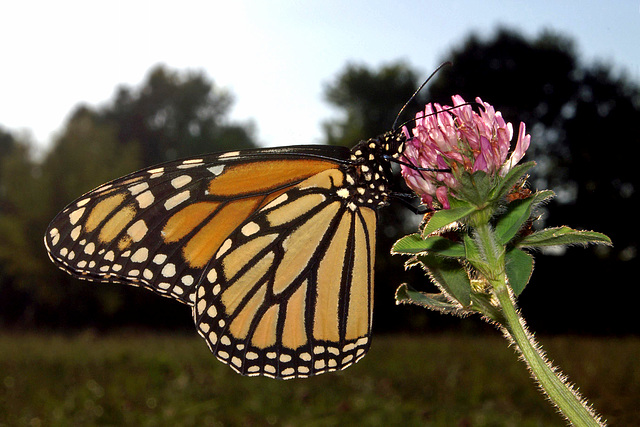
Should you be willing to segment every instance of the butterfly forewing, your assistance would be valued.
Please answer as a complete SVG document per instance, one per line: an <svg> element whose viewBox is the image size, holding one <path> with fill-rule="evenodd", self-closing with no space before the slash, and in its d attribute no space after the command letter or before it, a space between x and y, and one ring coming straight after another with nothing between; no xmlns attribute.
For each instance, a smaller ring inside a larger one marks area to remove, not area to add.
<svg viewBox="0 0 640 427"><path fill-rule="evenodd" d="M259 161L261 151L255 150L241 156L236 152L174 162L144 170L106 184L86 194L70 204L52 221L45 235L45 244L53 261L72 275L91 280L117 282L145 287L162 295L171 297L191 305L195 300L195 291L204 267L227 236L248 216L280 192L322 170L339 167L337 162L323 158L311 149L309 154L294 156L287 152L277 154L270 150L269 161Z"/></svg>

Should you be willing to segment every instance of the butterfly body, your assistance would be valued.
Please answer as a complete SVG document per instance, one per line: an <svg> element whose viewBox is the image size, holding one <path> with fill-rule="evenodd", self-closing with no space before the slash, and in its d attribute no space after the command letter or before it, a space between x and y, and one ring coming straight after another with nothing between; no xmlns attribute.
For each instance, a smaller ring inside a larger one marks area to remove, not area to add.
<svg viewBox="0 0 640 427"><path fill-rule="evenodd" d="M371 326L376 225L376 210L388 203L390 171L389 158L397 158L403 150L404 134L390 133L357 144L352 150L339 147L301 146L222 153L167 163L142 170L103 185L72 202L52 221L45 235L45 244L53 263L76 277L141 286L191 306L196 327L216 357L243 375L263 375L276 378L298 378L346 368L361 358L368 351Z"/></svg>

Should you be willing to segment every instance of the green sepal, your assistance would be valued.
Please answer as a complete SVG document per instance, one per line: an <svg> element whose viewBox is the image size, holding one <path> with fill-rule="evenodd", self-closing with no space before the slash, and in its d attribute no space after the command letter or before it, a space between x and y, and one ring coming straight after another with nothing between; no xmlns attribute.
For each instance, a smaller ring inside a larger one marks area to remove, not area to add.
<svg viewBox="0 0 640 427"><path fill-rule="evenodd" d="M465 307L469 306L471 301L470 298L471 286L467 271L456 259L443 257L436 255L426 254L416 257L420 262L428 271L433 281L447 294L456 300Z"/></svg>
<svg viewBox="0 0 640 427"><path fill-rule="evenodd" d="M489 200L497 200L507 195L511 190L522 178L529 170L535 166L535 161L526 162L526 163L519 164L509 170L505 176L501 178L497 184L492 190L489 196Z"/></svg>
<svg viewBox="0 0 640 427"><path fill-rule="evenodd" d="M611 245L612 243L609 237L601 233L589 231L576 230L566 226L549 228L535 232L517 241L516 247L532 248L550 246L578 244L588 244L590 243Z"/></svg>
<svg viewBox="0 0 640 427"><path fill-rule="evenodd" d="M443 293L425 293L416 290L407 284L401 284L395 292L396 304L412 304L438 311L446 311L444 312L456 311L460 309L458 305L451 303Z"/></svg>
<svg viewBox="0 0 640 427"><path fill-rule="evenodd" d="M511 248L506 252L505 259L505 269L511 288L516 296L520 295L530 280L533 271L534 263L532 255L518 248Z"/></svg>
<svg viewBox="0 0 640 427"><path fill-rule="evenodd" d="M463 245L441 236L434 235L423 239L419 233L415 233L405 236L394 243L391 252L393 254L398 254L413 255L427 252L436 253L442 256L455 257L463 257L465 253Z"/></svg>
<svg viewBox="0 0 640 427"><path fill-rule="evenodd" d="M466 202L458 200L451 196L449 198L451 209L444 209L434 212L428 221L422 233L422 237L426 237L430 234L452 223L463 219L476 210L476 207Z"/></svg>
<svg viewBox="0 0 640 427"><path fill-rule="evenodd" d="M495 226L495 234L499 244L504 245L508 243L518 232L531 215L531 208L534 201L533 197L514 201L507 205L507 210L498 219Z"/></svg>

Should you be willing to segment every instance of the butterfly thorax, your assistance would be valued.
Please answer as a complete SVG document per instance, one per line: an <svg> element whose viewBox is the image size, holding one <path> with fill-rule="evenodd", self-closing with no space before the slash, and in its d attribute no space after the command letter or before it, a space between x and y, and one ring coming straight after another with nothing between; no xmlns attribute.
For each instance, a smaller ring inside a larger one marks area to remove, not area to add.
<svg viewBox="0 0 640 427"><path fill-rule="evenodd" d="M358 206L366 206L375 209L387 205L387 200L390 190L389 184L392 173L389 158L397 158L402 153L406 139L403 133L388 132L380 136L364 141L360 141L351 151L351 162L346 171L346 179L348 186L340 189L340 196L348 200L348 205L353 211Z"/></svg>

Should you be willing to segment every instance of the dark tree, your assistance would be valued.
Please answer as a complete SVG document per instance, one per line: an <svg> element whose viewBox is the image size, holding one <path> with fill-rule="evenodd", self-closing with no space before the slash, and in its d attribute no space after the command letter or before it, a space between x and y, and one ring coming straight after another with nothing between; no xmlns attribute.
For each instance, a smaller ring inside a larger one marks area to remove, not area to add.
<svg viewBox="0 0 640 427"><path fill-rule="evenodd" d="M405 102L409 100L412 94L416 90L417 74L408 65L402 62L384 65L377 71L364 65L350 64L346 66L332 82L325 87L325 98L332 105L342 111L344 117L325 122L324 127L326 138L326 143L333 145L353 146L358 140L374 137L390 129L398 113ZM414 112L424 104L424 98L421 102L415 99L406 110Z"/></svg>
<svg viewBox="0 0 640 427"><path fill-rule="evenodd" d="M183 74L158 66L151 71L141 88L120 87L114 100L99 112L101 118L107 122L115 124L118 130L118 140L122 143L137 141L141 148L142 161L145 166L188 156L218 151L233 150L254 147L250 126L229 124L226 119L232 103L232 96L224 90L216 88L213 83L202 73L189 73Z"/></svg>
<svg viewBox="0 0 640 427"><path fill-rule="evenodd" d="M183 74L159 67L152 71L147 81L139 88L121 88L115 100L98 110L84 106L77 107L63 129L41 161L36 161L28 144L0 131L0 323L38 324L52 326L102 326L137 323L153 326L191 324L188 307L160 298L155 298L143 290L126 286L79 281L60 271L48 260L42 240L47 224L66 204L100 184L138 169L145 165L188 155L253 146L250 127L227 123L226 116L231 105L231 96L217 88L202 74Z"/></svg>

